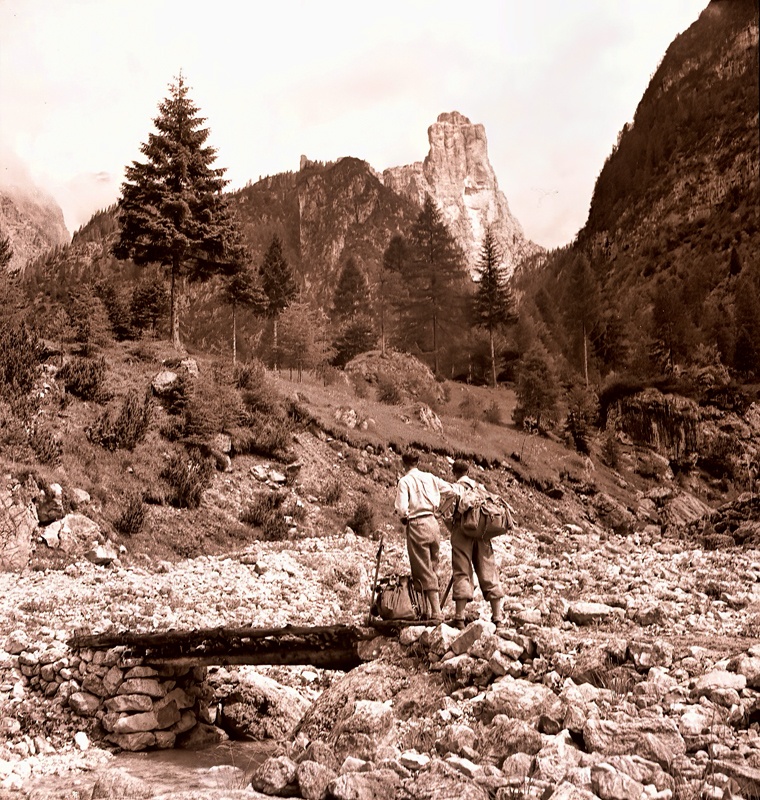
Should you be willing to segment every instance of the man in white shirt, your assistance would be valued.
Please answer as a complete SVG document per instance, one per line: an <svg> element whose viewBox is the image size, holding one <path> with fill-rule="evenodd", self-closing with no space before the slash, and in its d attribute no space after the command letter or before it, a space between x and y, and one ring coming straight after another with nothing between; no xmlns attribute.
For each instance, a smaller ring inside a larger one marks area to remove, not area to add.
<svg viewBox="0 0 760 800"><path fill-rule="evenodd" d="M451 492L451 485L431 473L419 470L417 466L420 457L415 453L407 452L401 457L407 473L398 480L395 502L395 509L406 528L407 548L413 581L424 593L428 608L428 618L437 623L443 622L438 579L436 569L440 544L440 529L434 514L441 501L441 492Z"/></svg>

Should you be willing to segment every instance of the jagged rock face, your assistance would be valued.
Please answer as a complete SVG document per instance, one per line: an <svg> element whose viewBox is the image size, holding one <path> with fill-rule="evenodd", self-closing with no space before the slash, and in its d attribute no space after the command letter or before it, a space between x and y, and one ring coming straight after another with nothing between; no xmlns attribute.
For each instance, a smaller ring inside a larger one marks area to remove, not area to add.
<svg viewBox="0 0 760 800"><path fill-rule="evenodd" d="M526 238L520 223L511 213L504 193L499 190L497 179L488 157L485 129L482 124L472 124L468 118L458 112L440 114L436 122L428 128L430 150L425 160L411 165L386 169L382 176L386 186L422 205L426 192L436 201L443 212L444 218L465 252L471 271L477 266L484 231L487 225L491 225L502 248L505 263L511 272L521 259L541 251L541 247Z"/></svg>
<svg viewBox="0 0 760 800"><path fill-rule="evenodd" d="M62 211L53 198L36 189L26 190L4 187L0 191L0 235L9 237L13 250L13 256L7 269L14 273L23 272L27 264L51 248L68 242L70 237L65 225Z"/></svg>

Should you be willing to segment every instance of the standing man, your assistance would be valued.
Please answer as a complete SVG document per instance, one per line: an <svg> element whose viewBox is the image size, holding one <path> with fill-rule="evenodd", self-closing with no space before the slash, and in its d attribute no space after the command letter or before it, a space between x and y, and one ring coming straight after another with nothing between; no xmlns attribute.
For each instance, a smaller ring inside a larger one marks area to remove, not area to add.
<svg viewBox="0 0 760 800"><path fill-rule="evenodd" d="M406 529L407 548L413 581L423 590L426 601L428 618L437 624L443 621L436 567L440 544L440 529L434 514L440 504L442 492L451 491L451 485L437 476L416 468L420 457L415 453L406 451L401 458L407 472L398 481L395 502L395 509Z"/></svg>
<svg viewBox="0 0 760 800"><path fill-rule="evenodd" d="M502 600L504 593L500 583L493 548L490 542L482 539L469 537L462 530L460 515L455 515L451 529L452 565L453 595L455 606L454 627L465 628L464 614L467 603L473 599L474 590L473 581L473 566L484 598L490 602L492 613L492 619L498 630L504 627L502 612ZM476 488L481 485L467 476L469 464L462 460L456 460L452 466L453 475L456 482L453 487L460 498L466 490Z"/></svg>

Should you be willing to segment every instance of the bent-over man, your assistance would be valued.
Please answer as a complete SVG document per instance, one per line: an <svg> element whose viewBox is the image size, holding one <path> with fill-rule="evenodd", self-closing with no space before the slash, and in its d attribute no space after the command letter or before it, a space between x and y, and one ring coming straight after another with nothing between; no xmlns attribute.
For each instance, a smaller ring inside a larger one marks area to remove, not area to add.
<svg viewBox="0 0 760 800"><path fill-rule="evenodd" d="M473 576L473 567L484 598L491 603L492 619L499 630L504 624L502 614L502 599L504 595L500 582L493 549L491 543L482 539L469 537L462 531L461 518L455 515L451 529L453 597L455 604L454 626L464 628L464 616L467 603L472 600L474 595ZM451 466L455 482L452 486L460 498L467 489L476 489L480 485L467 475L469 466L466 461L458 460Z"/></svg>

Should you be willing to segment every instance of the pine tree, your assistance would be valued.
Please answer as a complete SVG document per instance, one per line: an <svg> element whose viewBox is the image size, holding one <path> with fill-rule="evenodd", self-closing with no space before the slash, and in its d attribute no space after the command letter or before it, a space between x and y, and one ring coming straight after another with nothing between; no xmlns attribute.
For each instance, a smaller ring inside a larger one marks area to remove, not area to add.
<svg viewBox="0 0 760 800"><path fill-rule="evenodd" d="M502 255L490 225L486 229L481 249L480 260L478 268L479 283L475 299L474 310L475 325L488 330L491 362L492 384L496 387L496 362L494 346L494 333L499 327L517 320L515 300L507 281L502 261Z"/></svg>
<svg viewBox="0 0 760 800"><path fill-rule="evenodd" d="M279 237L275 235L272 240L259 269L262 289L266 298L265 306L263 310L264 314L273 320L273 349L276 368L278 361L278 319L280 314L295 300L298 290L290 268L282 253L282 247Z"/></svg>
<svg viewBox="0 0 760 800"><path fill-rule="evenodd" d="M332 317L338 322L345 322L353 319L360 314L369 315L370 304L369 287L366 275L358 266L354 258L350 256L340 273L333 298Z"/></svg>
<svg viewBox="0 0 760 800"><path fill-rule="evenodd" d="M241 262L236 270L229 278L224 290L224 301L231 307L232 319L232 341L233 365L236 364L237 350L237 328L236 311L239 306L245 306L251 308L255 313L259 313L265 309L267 301L265 294L259 285L257 279L249 264Z"/></svg>
<svg viewBox="0 0 760 800"><path fill-rule="evenodd" d="M137 284L133 290L130 307L131 311L132 324L141 331L149 328L154 334L159 319L165 315L167 310L170 306L170 299L164 286L158 281L154 279L147 279Z"/></svg>
<svg viewBox="0 0 760 800"><path fill-rule="evenodd" d="M565 317L571 341L578 341L580 336L583 371L586 389L589 385L589 342L592 336L599 334L601 325L601 293L598 281L592 269L588 257L581 252L573 261L566 291Z"/></svg>
<svg viewBox="0 0 760 800"><path fill-rule="evenodd" d="M300 381L304 369L317 369L327 364L335 353L329 342L328 319L323 311L314 309L305 303L293 302L282 312L281 325L281 348L284 366L291 370L296 369Z"/></svg>
<svg viewBox="0 0 760 800"><path fill-rule="evenodd" d="M9 237L3 237L0 233L0 269L5 269L10 262L13 255L13 249Z"/></svg>
<svg viewBox="0 0 760 800"><path fill-rule="evenodd" d="M332 361L334 366L343 367L353 358L361 353L374 349L377 343L377 337L370 318L367 314L359 314L353 318L348 320L339 330L338 336L333 343L335 355Z"/></svg>
<svg viewBox="0 0 760 800"><path fill-rule="evenodd" d="M399 298L400 278L408 262L409 254L407 242L402 235L396 234L391 239L384 253L382 266L380 270L377 285L377 308L380 326L380 333L381 353L385 356L386 348L387 331L389 320L389 312L394 300Z"/></svg>
<svg viewBox="0 0 760 800"><path fill-rule="evenodd" d="M434 202L428 194L421 211L410 232L410 255L405 275L409 295L398 304L408 335L424 342L426 337L433 354L433 366L435 373L439 374L439 352L441 347L443 330L446 326L453 331L462 315L466 274L464 256L442 218L441 214Z"/></svg>
<svg viewBox="0 0 760 800"><path fill-rule="evenodd" d="M537 344L522 357L518 369L518 377L515 390L518 402L513 413L514 420L521 426L528 417L535 417L537 429L542 429L542 423L555 417L559 395L559 388L551 357L541 344Z"/></svg>
<svg viewBox="0 0 760 800"><path fill-rule="evenodd" d="M147 159L145 163L134 161L126 169L127 181L122 184L122 193L117 205L120 233L112 252L120 259L132 258L139 267L156 261L168 271L171 281L171 341L178 350L182 348L179 329L179 279L184 276L202 280L217 272L229 272L236 255L235 224L221 191L228 182L223 178L225 169L211 167L216 158L216 149L205 145L210 131L202 125L206 119L198 116L199 109L188 97L189 88L181 73L174 84L170 84L170 95L159 104L159 115L153 120L158 133L149 133L148 142L141 145L141 151Z"/></svg>

